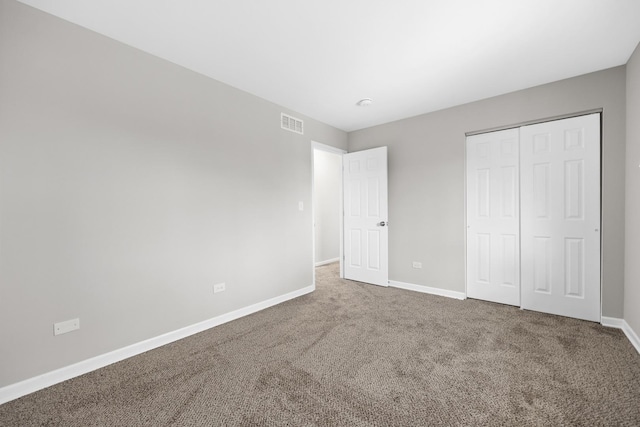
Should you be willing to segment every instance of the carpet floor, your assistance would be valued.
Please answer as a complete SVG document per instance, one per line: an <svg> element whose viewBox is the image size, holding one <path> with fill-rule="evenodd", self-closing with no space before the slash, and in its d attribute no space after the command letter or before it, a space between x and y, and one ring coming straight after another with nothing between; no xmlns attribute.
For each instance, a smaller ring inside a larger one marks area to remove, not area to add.
<svg viewBox="0 0 640 427"><path fill-rule="evenodd" d="M521 310L514 307L473 300L464 301L341 280L337 264L317 268L317 288L315 292L45 389L0 406L0 426L62 425L67 426L236 426L367 426L589 425L640 426L640 356L621 331L589 322Z"/></svg>

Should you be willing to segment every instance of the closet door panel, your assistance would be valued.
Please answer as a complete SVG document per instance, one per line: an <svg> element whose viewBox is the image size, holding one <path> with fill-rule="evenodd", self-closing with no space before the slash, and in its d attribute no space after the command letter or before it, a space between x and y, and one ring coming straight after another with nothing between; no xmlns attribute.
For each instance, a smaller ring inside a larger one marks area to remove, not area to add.
<svg viewBox="0 0 640 427"><path fill-rule="evenodd" d="M522 127L520 132L521 212L521 230L522 308L600 322L600 114L589 115Z"/></svg>
<svg viewBox="0 0 640 427"><path fill-rule="evenodd" d="M518 162L519 154L518 129L501 131L467 137L466 177L467 181L467 297L520 306L519 227L519 171Z"/></svg>

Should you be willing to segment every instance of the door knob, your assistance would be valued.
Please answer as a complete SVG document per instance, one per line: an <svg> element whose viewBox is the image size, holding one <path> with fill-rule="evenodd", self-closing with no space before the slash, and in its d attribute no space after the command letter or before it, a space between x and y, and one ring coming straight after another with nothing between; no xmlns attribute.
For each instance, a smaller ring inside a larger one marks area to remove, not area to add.
<svg viewBox="0 0 640 427"><path fill-rule="evenodd" d="M389 225L388 224L388 223L384 221L381 221L378 225L382 227Z"/></svg>

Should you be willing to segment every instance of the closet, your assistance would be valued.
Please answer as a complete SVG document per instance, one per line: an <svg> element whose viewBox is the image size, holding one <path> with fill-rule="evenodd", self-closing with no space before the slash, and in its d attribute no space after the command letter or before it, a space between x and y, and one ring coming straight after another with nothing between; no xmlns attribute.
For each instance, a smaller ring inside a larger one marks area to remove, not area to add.
<svg viewBox="0 0 640 427"><path fill-rule="evenodd" d="M601 263L600 216L600 113L524 126L517 128L468 136L466 146L467 297L518 306L526 309L600 322L600 267Z"/></svg>

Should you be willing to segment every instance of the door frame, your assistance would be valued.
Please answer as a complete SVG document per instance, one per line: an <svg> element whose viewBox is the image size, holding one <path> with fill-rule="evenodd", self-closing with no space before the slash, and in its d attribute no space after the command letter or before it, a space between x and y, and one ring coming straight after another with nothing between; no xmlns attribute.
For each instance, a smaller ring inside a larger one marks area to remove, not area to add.
<svg viewBox="0 0 640 427"><path fill-rule="evenodd" d="M526 121L519 122L512 124L465 132L463 140L464 148L464 167L463 171L464 203L464 263L465 285L465 299L468 298L467 269L468 260L467 257L467 229L468 231L467 216L467 137L480 134L516 128L531 125L583 116L593 114L600 114L600 279L600 323L602 323L603 304L604 300L603 283L604 266L603 263L604 254L603 245L604 228L603 213L603 195L604 191L603 180L604 143L603 138L603 120L604 108L596 108L577 112L564 114Z"/></svg>
<svg viewBox="0 0 640 427"><path fill-rule="evenodd" d="M312 237L312 261L313 281L312 283L315 289L316 278L315 271L315 246L316 248L315 226L315 150L319 150L340 156L341 164L339 175L340 186L339 203L339 250L340 278L344 277L343 265L344 257L344 245L343 228L344 222L343 193L343 166L342 168L343 155L348 152L342 149L321 143L311 140L311 205L312 225L311 229Z"/></svg>

